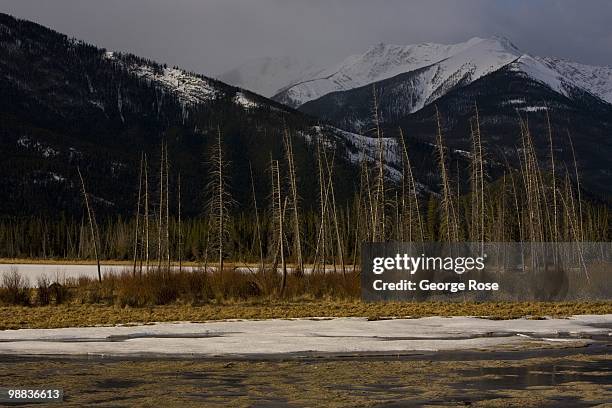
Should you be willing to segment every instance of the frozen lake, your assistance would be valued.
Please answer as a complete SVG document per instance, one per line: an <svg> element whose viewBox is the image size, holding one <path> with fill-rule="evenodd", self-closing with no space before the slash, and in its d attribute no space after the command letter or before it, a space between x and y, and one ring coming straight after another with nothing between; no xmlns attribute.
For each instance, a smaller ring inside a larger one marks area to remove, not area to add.
<svg viewBox="0 0 612 408"><path fill-rule="evenodd" d="M30 284L35 284L38 278L42 276L46 276L52 281L62 282L66 279L84 276L92 278L97 278L97 265L88 264L84 265L70 264L0 264L0 277L6 273L15 270L28 280ZM121 265L117 264L115 265L101 265L101 271L103 275L110 274L118 274L124 272L131 272L134 266L125 264ZM255 272L258 268L254 267L237 266L235 270L245 273ZM183 266L182 269L188 271L201 270L201 267L193 266ZM304 273L310 273L312 268L306 268ZM332 272L333 268L327 267L326 272ZM208 271L213 271L215 267L208 267ZM292 272L294 268L287 268L288 272ZM346 267L347 272L351 271L351 267ZM178 271L178 265L173 266ZM338 267L336 271L342 271ZM0 285L2 284L0 278Z"/></svg>
<svg viewBox="0 0 612 408"><path fill-rule="evenodd" d="M62 282L67 278L77 278L80 276L97 277L97 265L55 264L0 264L0 276L13 270L17 270L24 278L28 279L31 284L35 283L39 277L46 276L52 281L56 280ZM128 265L101 265L102 274L119 273L125 271L131 271L132 267Z"/></svg>

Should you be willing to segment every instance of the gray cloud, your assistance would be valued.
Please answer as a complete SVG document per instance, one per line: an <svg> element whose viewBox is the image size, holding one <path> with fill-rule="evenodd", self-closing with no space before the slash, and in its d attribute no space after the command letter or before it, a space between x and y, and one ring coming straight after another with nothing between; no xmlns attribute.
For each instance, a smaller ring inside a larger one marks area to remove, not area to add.
<svg viewBox="0 0 612 408"><path fill-rule="evenodd" d="M475 36L505 35L525 52L545 56L557 56L591 64L612 65L612 2L605 0L496 0L432 0L418 1L396 0L106 0L3 0L0 11L37 22L105 48L129 52L211 75L217 74L258 56L296 56L319 63L336 62L353 53L361 52L371 45L380 42L403 44L422 42L459 42Z"/></svg>

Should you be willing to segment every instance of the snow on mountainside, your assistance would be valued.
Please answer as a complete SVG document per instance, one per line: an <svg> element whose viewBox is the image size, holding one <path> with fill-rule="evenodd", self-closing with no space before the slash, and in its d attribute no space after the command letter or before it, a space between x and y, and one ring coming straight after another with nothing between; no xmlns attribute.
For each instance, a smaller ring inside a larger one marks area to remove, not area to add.
<svg viewBox="0 0 612 408"><path fill-rule="evenodd" d="M264 57L251 60L237 68L233 69L222 74L218 78L219 80L249 90L267 97L271 97L277 93L283 88L289 85L300 81L304 78L309 78L318 73L322 68L314 65L306 63L294 57Z"/></svg>
<svg viewBox="0 0 612 408"><path fill-rule="evenodd" d="M217 91L211 83L202 77L198 77L187 73L178 69L165 67L160 70L156 70L153 66L139 63L126 64L121 60L116 58L114 52L106 52L105 57L109 60L121 65L128 65L126 68L140 78L145 79L177 94L185 105L194 105L211 99L215 97Z"/></svg>
<svg viewBox="0 0 612 408"><path fill-rule="evenodd" d="M573 84L612 104L612 67L604 66L592 66L555 58L540 58L541 62L547 65Z"/></svg>
<svg viewBox="0 0 612 408"><path fill-rule="evenodd" d="M157 84L160 88L172 93L177 96L185 108L209 101L221 95L220 88L211 80L203 76L190 73L177 68L164 67L160 69L154 66L140 62L135 62L127 63L123 60L117 57L115 53L111 52L106 52L104 56L108 60L120 65L124 65L127 70L135 75L152 83ZM242 92L238 92L234 100L235 103L245 108L255 108L259 105Z"/></svg>
<svg viewBox="0 0 612 408"><path fill-rule="evenodd" d="M590 93L608 103L612 103L612 67L604 67L592 66L549 57L533 57L524 53L518 60L509 65L509 69L515 72L520 72L530 78L546 85L554 91L571 98L573 89L577 88Z"/></svg>
<svg viewBox="0 0 612 408"><path fill-rule="evenodd" d="M364 54L351 56L338 65L324 71L312 78L286 88L273 98L291 106L298 106L332 92L349 90L390 78L403 73L424 69L430 73L423 78L423 101L428 100L430 96L439 92L441 87L447 88L454 82L465 80L472 81L505 65L519 57L520 53L508 40L501 38L484 39L474 38L466 42L452 45L446 45L429 43L404 46L380 44L371 48Z"/></svg>
<svg viewBox="0 0 612 408"><path fill-rule="evenodd" d="M554 91L566 96L570 96L569 92L571 88L571 82L565 78L547 64L542 59L528 55L523 55L507 67L512 71L520 73L531 79L546 85Z"/></svg>

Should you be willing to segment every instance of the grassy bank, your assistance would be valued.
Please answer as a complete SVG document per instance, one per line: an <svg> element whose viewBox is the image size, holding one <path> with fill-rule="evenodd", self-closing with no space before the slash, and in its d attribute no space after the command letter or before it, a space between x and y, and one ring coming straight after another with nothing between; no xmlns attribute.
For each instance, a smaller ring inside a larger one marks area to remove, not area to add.
<svg viewBox="0 0 612 408"><path fill-rule="evenodd" d="M37 328L48 328L176 321L204 321L226 319L252 319L330 317L365 317L373 319L405 317L442 316L481 316L496 319L510 319L522 317L538 318L545 316L563 317L580 314L612 314L612 302L412 302L365 303L360 300L360 281L358 273L317 273L300 276L289 274L284 285L280 274L273 272L246 273L228 269L221 273L179 272L160 269L141 275L129 272L105 275L101 282L87 277L54 282L41 278L33 286L16 271L4 275L0 289L0 329Z"/></svg>
<svg viewBox="0 0 612 408"><path fill-rule="evenodd" d="M496 303L458 303L436 302L408 303L366 303L356 300L321 300L297 299L292 301L281 301L277 300L229 302L196 306L179 304L136 308L101 305L64 305L37 307L9 306L0 307L0 329L39 328L50 328L178 321L192 321L196 322L225 319L259 319L282 318L335 317L366 317L373 319L395 317L456 316L460 315L479 316L496 319L511 319L523 317L538 318L547 316L564 317L579 314L612 314L612 302L562 302L552 303L536 302Z"/></svg>

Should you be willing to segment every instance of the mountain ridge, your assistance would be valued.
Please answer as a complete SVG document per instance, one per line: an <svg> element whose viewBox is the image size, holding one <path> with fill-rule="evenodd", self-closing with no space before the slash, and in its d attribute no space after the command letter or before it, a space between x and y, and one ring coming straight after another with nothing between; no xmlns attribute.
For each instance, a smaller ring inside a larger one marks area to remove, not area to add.
<svg viewBox="0 0 612 408"><path fill-rule="evenodd" d="M533 56L523 52L508 39L502 36L495 36L488 38L475 37L461 43L451 44L426 43L407 45L397 45L380 43L368 48L364 53L351 55L339 63L320 70L314 74L287 82L272 98L284 104L295 108L333 92L344 91L379 82L404 73L411 72L440 63L440 72L447 77L461 76L458 71L462 64L468 64L475 68L471 80L490 73L522 58L537 66L526 69L535 73L549 70L552 74L547 76L553 88L564 92L562 87L557 86L558 82L567 83L587 91L607 102L612 104L612 67L589 65L558 58ZM474 60L465 59L461 61L459 54L485 46L480 54L476 53ZM491 67L490 57L502 52L515 56L498 61L494 61ZM436 92L430 92L421 99L427 100L430 93L441 95L450 90L453 86L447 86ZM452 62L453 57L460 59L452 66L443 66ZM242 83L242 87L249 88L248 83ZM470 71L466 65L464 71ZM451 71L444 74L445 69Z"/></svg>
<svg viewBox="0 0 612 408"><path fill-rule="evenodd" d="M240 206L248 206L252 199L249 171L251 163L261 195L268 181L266 173L271 157L283 159L282 131L286 128L292 136L299 177L304 179L305 194L316 194L313 182L305 171L315 165L311 144L322 133L331 146L339 148L337 175L350 178L354 167L344 146L351 143L350 136L327 126L317 127L316 119L249 91L231 86L209 77L192 73L129 54L111 52L74 39L38 24L0 13L0 110L0 150L5 154L0 166L1 215L80 213L82 205L76 168L81 168L100 213L129 214L133 210L138 176L138 166L142 153L148 154L150 166L157 166L162 141L168 145L175 173L182 173L185 216L200 214L204 207L202 194L208 178L207 153L220 127L228 160L232 162L231 185ZM348 197L353 184L338 186L339 194Z"/></svg>

